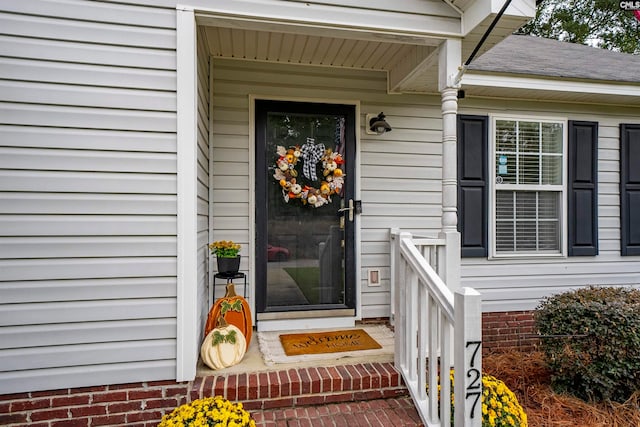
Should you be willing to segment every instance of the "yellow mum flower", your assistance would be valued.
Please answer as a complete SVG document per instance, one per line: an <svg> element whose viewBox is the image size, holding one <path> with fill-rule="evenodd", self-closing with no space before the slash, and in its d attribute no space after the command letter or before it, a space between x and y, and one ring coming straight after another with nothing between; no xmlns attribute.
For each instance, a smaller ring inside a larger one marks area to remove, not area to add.
<svg viewBox="0 0 640 427"><path fill-rule="evenodd" d="M212 425L223 427L255 427L255 422L247 411L244 411L242 403L233 403L219 396L195 400L179 407L169 414L165 415L162 419L158 427L184 427L188 426L199 427L206 427Z"/></svg>
<svg viewBox="0 0 640 427"><path fill-rule="evenodd" d="M482 403L481 407L482 419L482 427L528 427L527 417L523 409L520 405L514 393L500 380L488 375L482 375ZM453 369L450 373L451 388L453 388ZM452 402L452 424L454 410L453 403L453 389L452 392L451 396ZM438 385L438 393L440 390L440 385Z"/></svg>

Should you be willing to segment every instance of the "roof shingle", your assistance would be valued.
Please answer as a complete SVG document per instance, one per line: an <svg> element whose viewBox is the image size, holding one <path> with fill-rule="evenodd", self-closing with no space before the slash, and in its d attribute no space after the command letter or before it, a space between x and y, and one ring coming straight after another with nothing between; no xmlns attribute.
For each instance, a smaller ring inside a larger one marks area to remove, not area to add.
<svg viewBox="0 0 640 427"><path fill-rule="evenodd" d="M511 35L478 58L469 65L469 70L566 78L608 81L640 83L640 56L622 53L571 43L531 36L521 35Z"/></svg>

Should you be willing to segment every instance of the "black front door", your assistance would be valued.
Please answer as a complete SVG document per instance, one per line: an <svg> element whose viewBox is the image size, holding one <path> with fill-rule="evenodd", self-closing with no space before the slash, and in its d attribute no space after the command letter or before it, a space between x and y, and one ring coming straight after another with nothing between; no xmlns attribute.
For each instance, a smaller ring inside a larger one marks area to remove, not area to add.
<svg viewBox="0 0 640 427"><path fill-rule="evenodd" d="M354 205L355 107L346 105L274 101L256 101L256 303L259 321L261 313L289 312L288 317L296 317L296 312L325 310L317 316L355 314L354 209L349 209Z"/></svg>

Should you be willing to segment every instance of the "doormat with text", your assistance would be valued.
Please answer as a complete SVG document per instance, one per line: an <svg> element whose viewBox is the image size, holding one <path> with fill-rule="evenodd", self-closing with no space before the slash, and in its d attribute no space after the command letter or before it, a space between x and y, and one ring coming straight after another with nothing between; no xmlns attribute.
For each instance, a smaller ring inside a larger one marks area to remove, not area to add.
<svg viewBox="0 0 640 427"><path fill-rule="evenodd" d="M382 349L381 345L362 329L347 330L311 333L287 334L281 334L279 337L282 345L287 356L295 356L309 354L332 353L363 350Z"/></svg>

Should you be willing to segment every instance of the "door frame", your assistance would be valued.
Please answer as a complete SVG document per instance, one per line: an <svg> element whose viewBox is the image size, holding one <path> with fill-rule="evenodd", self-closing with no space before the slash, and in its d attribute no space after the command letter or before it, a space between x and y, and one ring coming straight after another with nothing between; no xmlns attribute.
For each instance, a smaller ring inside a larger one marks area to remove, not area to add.
<svg viewBox="0 0 640 427"><path fill-rule="evenodd" d="M313 98L283 97L251 94L249 98L249 226L250 248L256 248L257 223L256 212L256 131L255 127L256 111L256 101L260 100L350 105L355 107L355 155L353 160L354 176L354 199L360 200L361 196L360 183L360 100ZM360 215L355 215L354 222L354 262L355 270L354 275L355 315L325 317L321 316L323 310L318 310L318 316L309 315L309 317L299 316L293 319L289 318L285 315L280 316L276 319L264 319L256 322L257 330L262 331L307 329L317 328L319 320L324 328L355 326L355 320L360 320L362 311L361 290L361 238ZM250 295L256 295L256 258L252 250L249 263ZM254 314L254 320L256 320L255 300L253 297L251 303Z"/></svg>

